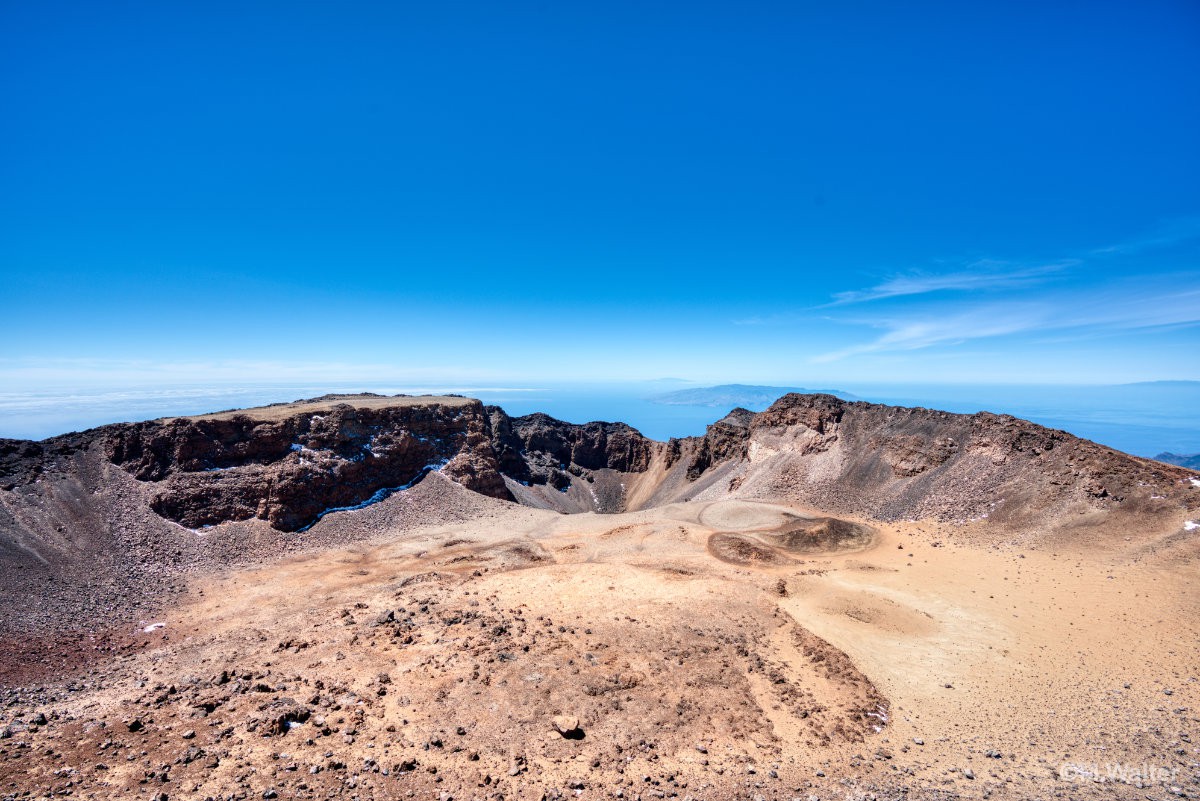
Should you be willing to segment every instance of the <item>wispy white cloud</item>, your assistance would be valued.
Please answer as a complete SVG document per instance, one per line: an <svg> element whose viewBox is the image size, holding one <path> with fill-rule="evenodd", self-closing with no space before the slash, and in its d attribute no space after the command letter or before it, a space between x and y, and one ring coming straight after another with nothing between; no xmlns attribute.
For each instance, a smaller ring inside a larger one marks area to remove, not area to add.
<svg viewBox="0 0 1200 801"><path fill-rule="evenodd" d="M886 331L873 340L815 356L813 362L827 363L862 354L913 350L941 346L950 346L977 339L1054 331L1075 331L1080 338L1136 329L1171 328L1200 324L1200 276L1192 275L1181 279L1186 283L1173 285L1164 280L1151 287L1127 283L1107 287L1073 292L1061 292L1032 301L1014 299L947 309L944 304L932 304L926 308L906 314L857 320L861 324Z"/></svg>
<svg viewBox="0 0 1200 801"><path fill-rule="evenodd" d="M885 333L873 340L816 356L812 361L819 363L832 362L856 355L889 351L917 350L937 345L957 344L972 339L991 337L1033 330L1045 324L1051 317L1051 310L1039 304L1024 304L1020 307L1009 304L992 304L973 308L950 315L911 316L880 319L862 322L875 328L887 329Z"/></svg>
<svg viewBox="0 0 1200 801"><path fill-rule="evenodd" d="M967 265L965 269L956 272L936 274L917 272L896 276L868 289L837 293L827 306L838 306L901 297L920 295L943 291L961 291L966 292L1018 288L1041 283L1054 274L1079 264L1079 259L1068 259L1036 266L1016 267L1005 261L980 260Z"/></svg>
<svg viewBox="0 0 1200 801"><path fill-rule="evenodd" d="M1165 222L1149 233L1143 236L1095 249L1089 255L1098 256L1121 255L1130 255L1154 249L1171 247L1192 240L1200 239L1200 217L1186 217Z"/></svg>

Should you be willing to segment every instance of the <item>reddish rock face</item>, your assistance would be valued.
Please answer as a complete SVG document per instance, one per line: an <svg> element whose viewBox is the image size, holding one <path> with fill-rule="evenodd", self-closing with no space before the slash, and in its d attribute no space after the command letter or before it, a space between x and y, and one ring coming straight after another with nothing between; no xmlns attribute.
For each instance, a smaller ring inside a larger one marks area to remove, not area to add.
<svg viewBox="0 0 1200 801"><path fill-rule="evenodd" d="M981 412L973 415L846 401L825 394L788 394L759 415L737 410L711 427L695 447L687 476L693 481L720 464L748 459L754 443L765 444L778 464L762 469L757 490L775 497L791 498L825 509L885 519L924 517L957 520L986 516L1017 526L1031 526L1045 515L1073 503L1144 513L1167 513L1181 503L1190 510L1197 503L1188 470L1114 451L1104 446L1010 416ZM741 475L733 483L746 488Z"/></svg>
<svg viewBox="0 0 1200 801"><path fill-rule="evenodd" d="M695 480L711 466L733 459L745 458L751 423L758 417L754 413L742 408L736 408L723 418L708 427L687 470L687 477L691 480Z"/></svg>
<svg viewBox="0 0 1200 801"><path fill-rule="evenodd" d="M464 405L408 405L391 408L360 408L344 403L322 412L304 412L276 421L261 421L244 414L222 419L180 419L123 426L108 432L103 441L110 460L140 479L161 485L151 505L156 512L189 528L254 517L267 520L278 530L293 531L311 524L326 510L362 504L376 495L412 484L427 472L454 463L452 474L474 489L505 497L502 486L472 477L488 469L495 473L494 460L486 446L486 420L481 403Z"/></svg>
<svg viewBox="0 0 1200 801"><path fill-rule="evenodd" d="M471 490L500 499L511 499L504 476L526 483L564 485L595 470L644 471L657 444L625 424L592 423L576 426L539 414L513 419L496 407L484 407L479 401L459 399L452 403L334 404L327 408L266 416L250 412L109 426L40 443L5 440L0 443L0 480L9 485L29 484L63 455L94 448L137 479L157 486L150 507L161 516L190 528L253 518L267 520L276 530L295 531L309 526L327 512L362 505L409 486L434 469Z"/></svg>
<svg viewBox="0 0 1200 801"><path fill-rule="evenodd" d="M305 529L328 511L358 507L415 483L433 468L469 489L491 497L513 500L505 480L564 489L580 478L591 483L597 472L644 473L657 457L691 483L719 468L731 473L726 486L792 498L834 511L864 514L881 519L930 515L956 519L987 514L1025 524L1024 517L1073 498L1089 504L1145 505L1149 500L1192 503L1188 470L1137 458L1020 419L985 413L966 415L854 402L818 395L786 395L761 414L737 409L709 427L705 437L658 443L622 423L569 424L540 413L512 419L503 410L463 398L428 399L332 396L298 406L110 426L39 442L0 440L0 489L31 485L43 475L70 475L77 455L93 451L155 489L149 505L158 515L190 528L258 517L282 532ZM755 442L778 461L756 479ZM623 509L623 498L604 510Z"/></svg>

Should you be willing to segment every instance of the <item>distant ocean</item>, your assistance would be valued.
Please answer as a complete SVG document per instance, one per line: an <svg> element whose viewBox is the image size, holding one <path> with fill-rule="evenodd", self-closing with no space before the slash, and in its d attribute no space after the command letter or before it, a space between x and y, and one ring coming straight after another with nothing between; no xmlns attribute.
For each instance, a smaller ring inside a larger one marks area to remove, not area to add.
<svg viewBox="0 0 1200 801"><path fill-rule="evenodd" d="M651 400L654 394L681 386L652 383L510 387L287 384L251 386L186 386L27 393L0 393L0 437L37 439L114 422L133 421L290 401L332 392L425 393L453 392L479 398L517 416L539 411L570 422L598 420L626 422L655 439L703 434L706 426L730 411L724 407L665 405ZM1141 456L1154 456L1165 451L1181 454L1200 453L1200 382L1154 382L1111 386L1077 386L885 385L837 384L836 388L872 402L943 409L950 412L971 413L983 410L1017 416Z"/></svg>

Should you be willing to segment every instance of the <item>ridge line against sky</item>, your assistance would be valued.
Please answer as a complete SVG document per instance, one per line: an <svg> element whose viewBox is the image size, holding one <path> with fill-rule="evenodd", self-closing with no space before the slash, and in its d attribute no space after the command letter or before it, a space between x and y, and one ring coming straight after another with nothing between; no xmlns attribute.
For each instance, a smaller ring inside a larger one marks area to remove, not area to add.
<svg viewBox="0 0 1200 801"><path fill-rule="evenodd" d="M1138 4L855 4L606 4L603 8L462 2L433 7L398 4L91 4L50 1L0 6L0 85L8 124L0 128L1 391L36 391L46 386L278 381L494 385L679 376L701 383L838 384L867 381L1102 384L1200 377L1200 6L1163 0Z"/></svg>

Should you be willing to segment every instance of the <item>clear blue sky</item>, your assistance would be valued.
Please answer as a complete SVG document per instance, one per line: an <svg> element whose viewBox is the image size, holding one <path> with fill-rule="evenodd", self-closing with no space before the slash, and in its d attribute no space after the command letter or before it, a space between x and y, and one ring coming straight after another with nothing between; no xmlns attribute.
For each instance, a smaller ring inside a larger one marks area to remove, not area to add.
<svg viewBox="0 0 1200 801"><path fill-rule="evenodd" d="M1200 9L1196 2L794 3L4 2L0 2L0 385L23 389L61 382L303 380L519 381L675 377L714 382L961 381L1123 381L1200 378Z"/></svg>

